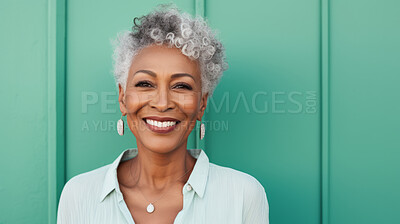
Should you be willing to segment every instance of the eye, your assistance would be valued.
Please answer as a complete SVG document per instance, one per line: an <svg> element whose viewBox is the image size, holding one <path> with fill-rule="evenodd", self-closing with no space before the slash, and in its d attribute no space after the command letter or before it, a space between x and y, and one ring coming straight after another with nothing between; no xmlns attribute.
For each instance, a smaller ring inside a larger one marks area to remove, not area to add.
<svg viewBox="0 0 400 224"><path fill-rule="evenodd" d="M174 88L182 89L183 87L183 89L192 90L192 87L189 85L185 83L181 83L183 82L179 83L178 82L175 86L174 84Z"/></svg>
<svg viewBox="0 0 400 224"><path fill-rule="evenodd" d="M136 87L152 87L152 83L148 81L140 81L136 83L135 86Z"/></svg>

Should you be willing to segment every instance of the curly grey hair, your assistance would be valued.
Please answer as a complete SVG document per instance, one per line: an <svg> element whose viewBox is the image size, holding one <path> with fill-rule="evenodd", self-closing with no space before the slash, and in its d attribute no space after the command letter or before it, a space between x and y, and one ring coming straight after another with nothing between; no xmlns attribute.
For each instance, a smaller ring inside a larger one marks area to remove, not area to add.
<svg viewBox="0 0 400 224"><path fill-rule="evenodd" d="M174 5L159 5L155 10L144 16L134 19L134 24L131 31L126 31L118 34L117 38L114 43L115 48L113 56L114 62L114 76L117 86L121 84L125 92L128 73L134 56L142 49L153 44L179 48L181 52L192 60L198 60L200 68L202 84L202 92L207 93L211 96L223 73L228 67L225 55L225 50L222 44L216 37L216 31L211 30L204 19L200 16L193 17L187 13L181 13L179 9Z"/></svg>

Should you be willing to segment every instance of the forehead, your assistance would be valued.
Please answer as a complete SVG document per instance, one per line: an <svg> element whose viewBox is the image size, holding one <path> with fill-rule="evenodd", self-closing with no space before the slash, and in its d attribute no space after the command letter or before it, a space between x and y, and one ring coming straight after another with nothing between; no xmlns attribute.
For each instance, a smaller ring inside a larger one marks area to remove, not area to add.
<svg viewBox="0 0 400 224"><path fill-rule="evenodd" d="M160 45L151 45L140 50L138 54L134 58L131 65L130 74L142 69L152 70L154 72L158 74L165 74L165 75L177 73L188 73L196 77L200 77L200 71L199 66L197 61L193 61L183 54L180 49L174 47L170 48L166 46Z"/></svg>

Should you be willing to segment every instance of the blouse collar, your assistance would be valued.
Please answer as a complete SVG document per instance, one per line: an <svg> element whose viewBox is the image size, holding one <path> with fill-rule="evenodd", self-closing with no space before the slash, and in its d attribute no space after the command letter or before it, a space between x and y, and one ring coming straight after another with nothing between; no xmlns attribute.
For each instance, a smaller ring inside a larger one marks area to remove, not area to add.
<svg viewBox="0 0 400 224"><path fill-rule="evenodd" d="M205 190L207 182L209 170L209 160L205 152L201 149L188 149L188 152L197 160L188 180L188 182L192 187L199 197L203 197ZM128 149L122 152L114 162L110 164L106 172L103 184L102 192L100 196L100 202L102 202L106 197L111 192L115 189L119 196L122 201L122 194L121 194L117 178L117 168L120 162L128 160L135 157L138 153L138 149L134 148L132 149Z"/></svg>

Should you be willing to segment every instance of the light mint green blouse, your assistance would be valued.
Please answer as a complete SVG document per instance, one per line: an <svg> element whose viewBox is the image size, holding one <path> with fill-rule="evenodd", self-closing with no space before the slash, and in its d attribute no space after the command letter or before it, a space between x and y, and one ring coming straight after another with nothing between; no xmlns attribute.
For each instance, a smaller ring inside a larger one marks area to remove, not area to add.
<svg viewBox="0 0 400 224"><path fill-rule="evenodd" d="M210 163L208 157L202 149L189 149L190 154L197 159L193 170L187 182L182 189L183 197L183 208L175 218L174 224L269 224L269 207L264 187L254 177L240 171ZM131 159L138 154L138 149L127 149L111 164L99 168L76 176L69 180L64 187L59 201L57 220L57 224L87 224L92 223L99 224L106 223L110 224L135 223L121 193L117 178L117 168L120 162Z"/></svg>

